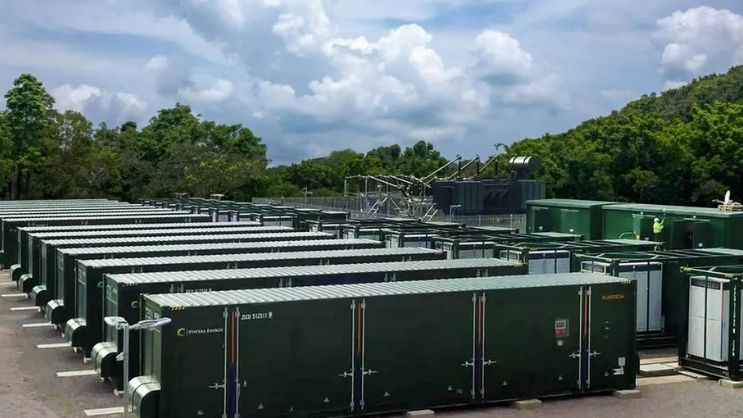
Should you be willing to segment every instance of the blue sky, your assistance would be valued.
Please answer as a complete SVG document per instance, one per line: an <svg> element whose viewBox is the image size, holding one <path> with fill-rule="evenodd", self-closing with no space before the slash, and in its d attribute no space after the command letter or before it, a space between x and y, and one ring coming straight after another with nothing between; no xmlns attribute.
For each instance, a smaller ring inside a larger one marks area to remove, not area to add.
<svg viewBox="0 0 743 418"><path fill-rule="evenodd" d="M79 110L94 121L118 124L131 119L143 125L158 109L185 102L204 117L226 123L242 123L263 138L276 165L324 155L335 149L350 148L361 151L395 142L405 147L421 139L430 141L447 156L493 153L493 144L567 130L586 119L606 114L642 94L677 87L700 75L725 71L731 66L743 63L743 2L730 0L416 0L31 0L0 3L0 90L6 91L22 71L37 75L57 100L57 108Z"/></svg>

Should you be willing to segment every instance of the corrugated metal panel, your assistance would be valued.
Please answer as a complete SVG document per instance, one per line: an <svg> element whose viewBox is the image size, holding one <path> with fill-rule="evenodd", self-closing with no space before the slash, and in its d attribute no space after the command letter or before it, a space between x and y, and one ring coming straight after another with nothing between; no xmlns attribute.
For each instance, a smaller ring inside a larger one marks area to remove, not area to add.
<svg viewBox="0 0 743 418"><path fill-rule="evenodd" d="M484 290L543 287L573 285L587 285L611 283L623 283L625 280L609 276L587 273L568 273L564 274L536 275L454 279L446 279L423 281L395 282L362 284L296 287L193 293L149 295L145 297L161 306L174 307L187 307L219 305L264 303L318 299L328 299L366 297L416 293L421 294Z"/></svg>
<svg viewBox="0 0 743 418"><path fill-rule="evenodd" d="M187 224L160 224L155 223L151 224L126 224L104 225L70 225L48 226L28 226L17 228L23 230L29 233L43 233L46 231L86 231L109 230L118 230L153 229L164 228L166 229L185 228ZM198 228L213 229L227 228L231 229L254 225L262 225L258 222L246 221L244 222L234 223L234 227L230 228L233 223L213 223L207 222L196 225Z"/></svg>
<svg viewBox="0 0 743 418"><path fill-rule="evenodd" d="M743 250L715 247L716 248L699 249L697 250L706 253L710 253L710 255L721 254L735 256L743 256Z"/></svg>
<svg viewBox="0 0 743 418"><path fill-rule="evenodd" d="M646 204L615 204L610 206L610 210L641 212L661 213L682 215L687 216L701 216L726 218L739 217L743 217L743 212L723 212L716 208L702 207L670 206Z"/></svg>
<svg viewBox="0 0 743 418"><path fill-rule="evenodd" d="M128 224L129 228L121 228L111 229L71 231L67 230L50 232L29 232L29 235L39 239L54 238L63 235L69 239L75 239L75 237L109 237L126 234L137 233L145 234L155 236L161 234L168 235L208 234L232 233L237 234L244 232L265 233L274 232L293 231L293 228L284 226L260 226L242 225L242 227L212 228L174 228L170 229L136 228L139 224L134 225ZM143 226L147 226L147 224L140 224ZM171 224L180 226L182 224ZM115 225L118 226L128 226L126 225Z"/></svg>
<svg viewBox="0 0 743 418"><path fill-rule="evenodd" d="M124 283L140 283L178 281L213 280L218 280L226 278L249 278L276 277L280 276L293 277L319 275L395 271L411 271L431 269L446 270L444 269L477 268L487 269L506 266L511 267L520 264L498 259L458 259L456 260L438 260L370 263L311 266L283 267L260 268L171 272L138 273L118 274L108 275L114 280ZM85 261L80 261L79 265L85 265Z"/></svg>
<svg viewBox="0 0 743 418"><path fill-rule="evenodd" d="M173 256L165 257L150 257L132 258L81 260L87 266L95 268L100 267L149 265L168 264L190 264L214 262L235 262L257 260L306 259L306 258L329 259L362 255L385 254L404 256L425 253L440 252L435 250L419 247L396 247L391 248L356 249L346 250L331 250L288 252L258 253L219 255ZM369 242L369 240L334 240L329 242L345 241L356 241ZM321 241L325 244L329 241Z"/></svg>
<svg viewBox="0 0 743 418"><path fill-rule="evenodd" d="M127 252L149 252L154 250L150 247L146 246L122 246L120 247L89 247L77 248L77 247L61 249L57 250L63 253L72 255L83 254L92 254L102 252L108 253ZM257 241L259 242L237 243L194 244L171 245L159 246L158 250L185 250L229 248L249 248L252 246L260 247L265 246L267 241ZM287 235L287 238L292 238L332 237L332 235L327 233L297 232L289 232L281 235ZM272 246L280 246L284 243L298 242L287 240L285 241L270 241ZM263 238L270 236L275 236L275 234L267 234ZM312 242L317 242L320 240L312 240ZM78 240L81 241L89 241L87 240Z"/></svg>
<svg viewBox="0 0 743 418"><path fill-rule="evenodd" d="M291 227L289 231L275 231L275 233L259 233L251 234L247 233L237 234L220 234L210 235L208 230L199 235L163 236L129 237L107 238L62 239L43 240L45 243L51 245L91 245L107 243L115 244L144 243L155 242L184 241L211 238L226 240L233 239L242 239L246 241L264 241L278 236L292 238L305 235L295 235L304 233L298 232L292 232Z"/></svg>
<svg viewBox="0 0 743 418"><path fill-rule="evenodd" d="M145 218L149 219L154 218L184 218L188 217L209 218L208 215L204 215L192 214L184 212L181 213L169 211L164 211L164 213L160 214L137 215L129 213L118 215L114 215L111 213L105 213L105 216L100 216L97 214L90 214L78 216L62 217L53 217L43 218L39 217L35 218L8 218L6 222L32 222L55 221L76 220L88 218L105 219L132 219Z"/></svg>

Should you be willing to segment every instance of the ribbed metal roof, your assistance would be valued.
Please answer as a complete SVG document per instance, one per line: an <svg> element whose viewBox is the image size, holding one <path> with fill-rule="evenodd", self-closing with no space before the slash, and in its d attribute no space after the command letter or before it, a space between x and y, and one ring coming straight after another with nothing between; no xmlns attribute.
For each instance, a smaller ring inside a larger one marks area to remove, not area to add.
<svg viewBox="0 0 743 418"><path fill-rule="evenodd" d="M374 240L356 239L340 240L338 239L327 239L323 240L283 241L270 241L239 243L187 244L161 246L157 247L157 251L175 251L227 249L250 248L278 248L304 246L311 247L321 245L336 245L340 247L346 245L376 243L382 244ZM121 247L78 247L58 249L62 253L72 255L105 253L103 254L116 253L127 253L140 252L145 253L154 251L153 246L123 246ZM300 234L316 234L313 236L330 235L326 233L315 233L303 232ZM304 235L310 237L314 235Z"/></svg>
<svg viewBox="0 0 743 418"><path fill-rule="evenodd" d="M48 231L58 235L60 232L93 231L137 230L144 229L150 230L157 229L165 229L169 231L175 229L187 229L191 230L204 229L212 230L219 229L227 229L231 230L245 227L260 226L260 222L255 222L251 221L245 222L207 222L185 223L171 223L129 224L97 225L68 225L46 226L24 226L17 229L30 233L34 233L36 237ZM188 226L193 226L193 228L188 228Z"/></svg>
<svg viewBox="0 0 743 418"><path fill-rule="evenodd" d="M113 274L108 276L119 282L132 284L139 283L171 282L212 280L284 277L290 278L295 277L324 275L358 274L369 273L459 269L463 268L490 269L496 269L500 267L513 267L520 264L497 259L472 259L405 261L327 265L252 268L242 269L204 270L173 272L164 272Z"/></svg>
<svg viewBox="0 0 743 418"><path fill-rule="evenodd" d="M96 268L101 267L136 266L145 264L149 265L172 264L193 264L215 262L242 262L258 260L273 260L330 259L346 257L382 255L388 254L401 257L425 253L442 253L438 251L419 247L396 247L390 248L352 249L346 250L341 249L288 252L275 252L228 254L180 256L147 257L79 260L86 266ZM323 240L322 243L335 243L341 241L345 242L352 241L377 242L368 240ZM318 241L299 241L294 243L305 243Z"/></svg>
<svg viewBox="0 0 743 418"><path fill-rule="evenodd" d="M613 243L623 245L653 245L657 246L663 243L653 241L645 240L623 239L605 239L604 242Z"/></svg>
<svg viewBox="0 0 743 418"><path fill-rule="evenodd" d="M743 217L743 212L723 212L717 208L703 207L671 206L647 204L626 203L622 204L608 205L607 209L616 211L647 212L650 214L661 214L678 215L691 217L693 216L723 218L732 218Z"/></svg>
<svg viewBox="0 0 743 418"><path fill-rule="evenodd" d="M237 234L245 232L265 233L276 232L292 231L294 228L283 226L257 226L245 225L241 227L215 228L176 228L168 229L134 228L132 224L129 224L129 228L120 228L109 230L104 229L100 230L91 230L69 231L69 230L45 232L30 232L29 234L34 237L40 239L44 239L62 237L72 239L79 237L107 237L126 236L132 234L141 234L149 236L166 235L216 234L228 233ZM146 224L137 224L140 225L148 225Z"/></svg>
<svg viewBox="0 0 743 418"><path fill-rule="evenodd" d="M276 230L271 233L252 233L246 232L234 234L211 234L212 231L205 231L201 234L197 235L181 235L125 237L105 238L60 239L48 239L43 241L49 245L77 245L114 244L129 244L159 242L163 243L204 239L223 240L239 240L255 242L258 241L266 241L277 236L286 236L291 238L295 238L299 235L290 228L287 230ZM271 231L271 227L265 227L267 231Z"/></svg>
<svg viewBox="0 0 743 418"><path fill-rule="evenodd" d="M266 289L236 290L198 293L175 293L147 295L146 297L161 306L174 307L191 307L265 303L347 298L361 298L394 295L484 291L490 290L566 286L587 286L611 283L624 283L626 279L590 273L567 273L559 274L450 279L425 280L358 284L276 288Z"/></svg>
<svg viewBox="0 0 743 418"><path fill-rule="evenodd" d="M717 247L713 248L699 248L698 251L709 253L712 255L719 255L719 254L735 256L743 256L743 250L728 248L724 248Z"/></svg>
<svg viewBox="0 0 743 418"><path fill-rule="evenodd" d="M111 213L105 213L105 216L100 216L97 214L93 214L77 216L63 217L53 217L43 218L39 217L35 218L16 218L4 219L5 222L33 222L56 221L75 220L95 218L96 219L129 219L152 218L186 218L188 217L206 219L211 219L211 215L183 213L173 213L170 211L164 211L168 213L159 214L137 215L130 213L115 215Z"/></svg>

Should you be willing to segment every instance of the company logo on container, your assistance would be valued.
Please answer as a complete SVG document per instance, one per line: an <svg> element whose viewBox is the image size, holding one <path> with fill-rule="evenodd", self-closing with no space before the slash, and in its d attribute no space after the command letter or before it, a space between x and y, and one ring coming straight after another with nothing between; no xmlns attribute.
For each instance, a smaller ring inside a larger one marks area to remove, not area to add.
<svg viewBox="0 0 743 418"><path fill-rule="evenodd" d="M610 295L602 295L602 300L620 300L625 299L625 295L623 294L612 294Z"/></svg>
<svg viewBox="0 0 743 418"><path fill-rule="evenodd" d="M176 334L178 337L182 337L194 335L200 335L220 333L224 332L224 328L209 328L197 329L179 328L176 330Z"/></svg>

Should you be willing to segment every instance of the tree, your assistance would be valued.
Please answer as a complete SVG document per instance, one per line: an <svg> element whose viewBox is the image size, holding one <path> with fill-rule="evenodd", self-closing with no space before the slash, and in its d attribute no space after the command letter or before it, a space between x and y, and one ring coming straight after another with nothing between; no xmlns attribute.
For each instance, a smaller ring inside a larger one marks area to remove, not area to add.
<svg viewBox="0 0 743 418"><path fill-rule="evenodd" d="M6 103L5 124L12 143L12 152L11 157L16 161L14 167L14 174L11 186L11 198L20 198L22 193L27 191L31 177L31 173L42 161L48 146L45 142L50 116L53 111L54 100L46 91L41 82L31 75L24 73L15 80L12 89L5 94ZM21 179L25 173L25 182Z"/></svg>

